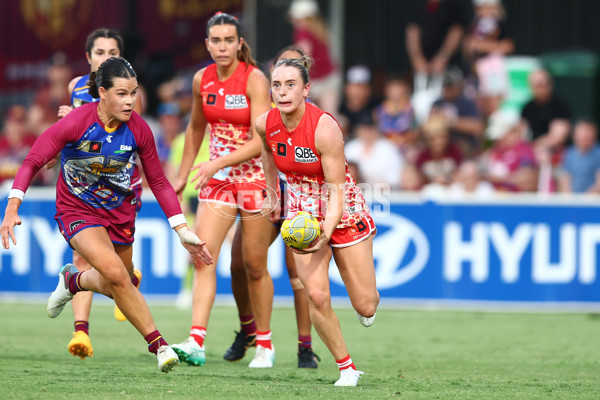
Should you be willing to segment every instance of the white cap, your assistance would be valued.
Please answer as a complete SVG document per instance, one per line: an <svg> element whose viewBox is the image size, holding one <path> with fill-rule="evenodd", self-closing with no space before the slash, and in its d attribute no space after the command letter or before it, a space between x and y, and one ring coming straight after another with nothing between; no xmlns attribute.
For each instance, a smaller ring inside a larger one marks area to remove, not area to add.
<svg viewBox="0 0 600 400"><path fill-rule="evenodd" d="M517 111L509 110L498 110L490 116L489 121L488 127L486 131L487 137L491 140L496 140L501 138L511 129L517 125L520 121L520 116Z"/></svg>
<svg viewBox="0 0 600 400"><path fill-rule="evenodd" d="M371 80L371 73L369 68L363 65L357 65L348 69L346 76L347 83L364 84L369 84Z"/></svg>
<svg viewBox="0 0 600 400"><path fill-rule="evenodd" d="M317 15L319 12L319 6L315 0L293 0L290 6L289 11L289 15L293 18L299 19Z"/></svg>

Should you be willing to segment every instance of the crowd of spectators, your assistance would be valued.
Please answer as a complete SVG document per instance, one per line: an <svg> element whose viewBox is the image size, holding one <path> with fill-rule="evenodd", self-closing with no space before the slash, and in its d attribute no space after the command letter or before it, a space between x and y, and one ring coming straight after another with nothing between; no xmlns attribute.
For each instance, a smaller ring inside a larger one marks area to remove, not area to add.
<svg viewBox="0 0 600 400"><path fill-rule="evenodd" d="M597 126L592 119L574 121L566 102L555 93L551 74L541 68L529 75L531 98L520 111L501 109L509 84L502 59L514 51L514 44L505 27L506 16L500 0L474 0L473 21L466 21L459 5L465 3L452 0L422 0L406 28L406 48L412 71L401 72L389 71L383 82L380 93L376 93L372 72L368 65L353 65L344 70L342 87L332 95L331 90L341 78L336 61L329 61L323 76L316 80L315 89L323 88L312 101L325 104L338 120L345 136L347 159L359 182L370 188L385 186L393 190L417 192L432 198L489 197L500 192L583 193L600 193L600 147L597 143ZM72 75L67 63L59 58L49 69L47 86L40 89L29 106L15 105L9 109L0 134L0 183L12 178L37 135L57 120L58 105L69 103L67 85ZM156 95L161 103L156 110L145 110L144 117L154 132L159 156L167 174L177 172L177 154L191 108L191 76L178 76L158 86ZM324 52L327 40L322 18L314 19L311 15L318 11L312 0L294 0L304 4L295 8L295 37L309 54L313 51ZM37 185L52 185L56 180L55 172L44 170L36 180Z"/></svg>

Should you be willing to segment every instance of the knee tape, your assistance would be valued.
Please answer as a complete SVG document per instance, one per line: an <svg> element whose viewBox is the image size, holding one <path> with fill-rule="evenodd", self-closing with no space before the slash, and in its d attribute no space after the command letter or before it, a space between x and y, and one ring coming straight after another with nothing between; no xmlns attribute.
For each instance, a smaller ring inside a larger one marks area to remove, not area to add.
<svg viewBox="0 0 600 400"><path fill-rule="evenodd" d="M296 278L290 278L290 283L294 291L304 289L304 287L302 283L298 277L294 277Z"/></svg>

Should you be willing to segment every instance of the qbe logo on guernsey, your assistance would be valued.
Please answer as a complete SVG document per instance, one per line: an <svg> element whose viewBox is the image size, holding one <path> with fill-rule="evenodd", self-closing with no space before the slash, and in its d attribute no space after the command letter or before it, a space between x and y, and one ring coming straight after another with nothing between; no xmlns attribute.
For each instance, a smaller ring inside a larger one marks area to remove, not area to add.
<svg viewBox="0 0 600 400"><path fill-rule="evenodd" d="M247 100L245 95L227 95L225 98L225 108L228 109L240 109L247 108L248 106Z"/></svg>
<svg viewBox="0 0 600 400"><path fill-rule="evenodd" d="M296 146L295 149L295 161L299 163L311 163L319 161L317 157L314 153L310 148Z"/></svg>

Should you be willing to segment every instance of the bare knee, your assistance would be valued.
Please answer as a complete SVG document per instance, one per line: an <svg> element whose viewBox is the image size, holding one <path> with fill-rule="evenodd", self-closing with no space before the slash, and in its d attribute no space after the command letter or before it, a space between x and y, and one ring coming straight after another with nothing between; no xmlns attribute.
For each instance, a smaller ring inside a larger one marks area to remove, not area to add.
<svg viewBox="0 0 600 400"><path fill-rule="evenodd" d="M127 270L122 266L116 266L109 268L105 268L102 275L103 277L111 288L121 288L131 284L131 278Z"/></svg>
<svg viewBox="0 0 600 400"><path fill-rule="evenodd" d="M363 297L360 301L355 304L353 304L354 308L361 316L370 317L374 315L376 311L379 301L379 294L376 290L373 295Z"/></svg>
<svg viewBox="0 0 600 400"><path fill-rule="evenodd" d="M323 290L317 289L307 289L307 293L310 305L312 305L315 309L320 310L331 305L331 298L329 292Z"/></svg>
<svg viewBox="0 0 600 400"><path fill-rule="evenodd" d="M253 280L259 280L263 278L268 272L266 264L264 260L256 258L250 258L246 261L245 259L244 265L246 273L247 273L248 279Z"/></svg>

